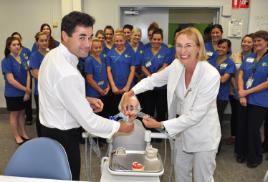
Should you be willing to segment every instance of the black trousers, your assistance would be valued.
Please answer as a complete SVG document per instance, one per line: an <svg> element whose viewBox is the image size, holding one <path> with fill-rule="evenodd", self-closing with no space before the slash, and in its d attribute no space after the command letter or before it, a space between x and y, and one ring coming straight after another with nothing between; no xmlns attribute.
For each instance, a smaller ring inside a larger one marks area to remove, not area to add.
<svg viewBox="0 0 268 182"><path fill-rule="evenodd" d="M264 140L262 146L263 144L263 150L266 152L268 152L268 111L267 109L264 123Z"/></svg>
<svg viewBox="0 0 268 182"><path fill-rule="evenodd" d="M65 150L67 154L70 167L72 174L72 180L76 180L79 181L80 177L80 170L81 164L80 149L79 145L80 133L79 128L76 128L68 130L61 130L53 128L48 128L42 125L41 124L42 130L42 136L44 137L48 137L56 140L60 143L61 143Z"/></svg>
<svg viewBox="0 0 268 182"><path fill-rule="evenodd" d="M25 118L26 122L28 121L32 122L33 117L32 116L32 95L31 93L30 98L29 100L25 102L25 110L26 120ZM31 75L30 87L32 90L32 77Z"/></svg>
<svg viewBox="0 0 268 182"><path fill-rule="evenodd" d="M40 137L41 135L41 126L39 118L39 96L38 95L34 95L34 97L36 105L36 128L37 136Z"/></svg>
<svg viewBox="0 0 268 182"><path fill-rule="evenodd" d="M247 158L247 163L251 164L260 163L262 160L261 139L260 129L266 114L266 108L254 105L248 104L247 108L240 105L240 106L238 118L237 133L235 147L235 151L237 155L242 156Z"/></svg>
<svg viewBox="0 0 268 182"><path fill-rule="evenodd" d="M217 100L217 109L220 123L221 127L221 132L222 130L222 126L223 126L222 124L224 116L224 112L228 103L228 101L221 100ZM218 152L220 152L222 144L221 140L218 148Z"/></svg>
<svg viewBox="0 0 268 182"><path fill-rule="evenodd" d="M32 117L32 96L30 96L29 100L25 102L25 111L26 119L24 120L29 121L31 122L33 118Z"/></svg>
<svg viewBox="0 0 268 182"><path fill-rule="evenodd" d="M231 117L230 124L231 132L231 136L236 136L236 129L238 117L238 105L240 104L238 100L234 98L234 96L233 95L229 95L229 99L231 107Z"/></svg>

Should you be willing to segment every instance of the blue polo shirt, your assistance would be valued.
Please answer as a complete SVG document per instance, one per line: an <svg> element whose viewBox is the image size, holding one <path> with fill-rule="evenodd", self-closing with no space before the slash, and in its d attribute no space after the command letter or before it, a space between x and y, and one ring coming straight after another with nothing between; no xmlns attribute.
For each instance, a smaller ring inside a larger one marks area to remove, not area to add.
<svg viewBox="0 0 268 182"><path fill-rule="evenodd" d="M118 89L122 89L126 84L130 73L130 68L131 66L135 66L135 57L130 49L126 48L124 52L121 54L118 53L114 47L108 54L107 57L107 66L111 67L112 74L115 84Z"/></svg>
<svg viewBox="0 0 268 182"><path fill-rule="evenodd" d="M101 59L101 63L98 62L94 57L90 56L88 56L85 60L85 71L86 75L89 74L93 75L93 79L98 85L100 87L103 89L105 89L108 87L108 83L105 59L102 54L100 57ZM98 98L101 96L97 90L96 90L88 84L88 81L86 84L86 95L92 97Z"/></svg>
<svg viewBox="0 0 268 182"><path fill-rule="evenodd" d="M29 65L30 69L38 69L38 71L40 67L44 57L45 56L38 51L36 51L32 53L30 57L30 63ZM35 88L34 95L38 95L38 80L34 78L35 84Z"/></svg>
<svg viewBox="0 0 268 182"><path fill-rule="evenodd" d="M244 89L249 89L255 87L260 84L267 81L268 75L268 54L267 54L261 58L257 63L256 58L256 53L252 53L251 55L246 58L245 59L242 64L240 68L243 72ZM247 102L250 104L254 105L268 108L268 90L267 88L265 89L251 94L247 96ZM252 87L246 88L246 84L248 80L252 75L253 81L253 82L251 86Z"/></svg>
<svg viewBox="0 0 268 182"><path fill-rule="evenodd" d="M229 79L229 80L224 83L221 83L220 86L219 92L217 98L219 100L228 101L229 99L229 95L231 83L231 78L234 75L235 75L236 69L234 62L228 57L228 58L223 61L224 62L219 65L217 65L217 60L218 56L214 56L216 57L212 57L209 61L210 64L216 68L221 76L222 76L226 73L230 74L231 77Z"/></svg>
<svg viewBox="0 0 268 182"><path fill-rule="evenodd" d="M24 96L25 92L16 88L8 82L6 75L6 74L11 73L13 74L15 80L19 82L21 84L25 86L26 86L27 78L27 74L28 68L27 61L23 58L21 58L21 64L17 62L15 58L13 56L9 55L7 57L3 59L1 63L3 76L4 76L5 84L5 88L4 95L7 97L19 97Z"/></svg>
<svg viewBox="0 0 268 182"><path fill-rule="evenodd" d="M205 44L206 53L208 57L208 60L212 59L213 57L217 56L217 54L216 50L214 50L213 46L211 41L207 42Z"/></svg>
<svg viewBox="0 0 268 182"><path fill-rule="evenodd" d="M165 46L162 45L160 49L157 54L154 55L151 49L152 48L148 48L144 50L144 52L142 60L142 66L145 66L150 73L155 73L162 67L164 63L169 64L170 62L169 49Z"/></svg>

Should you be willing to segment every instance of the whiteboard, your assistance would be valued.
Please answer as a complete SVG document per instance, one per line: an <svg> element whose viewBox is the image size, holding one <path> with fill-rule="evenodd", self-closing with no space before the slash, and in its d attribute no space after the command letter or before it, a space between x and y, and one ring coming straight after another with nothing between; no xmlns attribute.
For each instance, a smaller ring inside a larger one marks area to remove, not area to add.
<svg viewBox="0 0 268 182"><path fill-rule="evenodd" d="M251 3L250 6L249 21L249 29L248 27L249 31L247 32L251 33L255 32L259 30L264 30L268 31L268 0L251 0L250 3Z"/></svg>

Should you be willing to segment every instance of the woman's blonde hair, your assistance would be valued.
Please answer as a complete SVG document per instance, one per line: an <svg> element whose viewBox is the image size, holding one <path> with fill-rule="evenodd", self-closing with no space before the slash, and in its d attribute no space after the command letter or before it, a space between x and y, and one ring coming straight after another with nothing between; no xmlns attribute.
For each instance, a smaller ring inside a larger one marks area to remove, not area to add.
<svg viewBox="0 0 268 182"><path fill-rule="evenodd" d="M187 27L189 28L186 28L177 33L176 33L175 37L175 41L176 43L176 39L181 35L185 35L189 38L193 40L199 48L198 58L197 56L198 61L206 61L207 59L207 57L205 49L204 41L202 36L200 32L196 28L192 27Z"/></svg>
<svg viewBox="0 0 268 182"><path fill-rule="evenodd" d="M103 42L99 39L95 37L95 38L92 39L92 44L94 42L98 42L102 43Z"/></svg>
<svg viewBox="0 0 268 182"><path fill-rule="evenodd" d="M123 29L117 29L116 31L115 29L114 40L116 36L121 36L125 39L126 39L125 36L124 31L123 33Z"/></svg>

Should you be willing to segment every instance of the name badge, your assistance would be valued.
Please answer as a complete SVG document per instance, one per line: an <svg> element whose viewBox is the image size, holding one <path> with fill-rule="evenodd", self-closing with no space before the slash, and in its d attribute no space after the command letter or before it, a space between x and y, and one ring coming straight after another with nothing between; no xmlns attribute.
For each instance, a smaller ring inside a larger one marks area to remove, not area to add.
<svg viewBox="0 0 268 182"><path fill-rule="evenodd" d="M224 63L220 65L220 69L224 69L228 66L226 65L228 64Z"/></svg>
<svg viewBox="0 0 268 182"><path fill-rule="evenodd" d="M98 85L103 85L104 83L104 81L100 81L99 80Z"/></svg>
<svg viewBox="0 0 268 182"><path fill-rule="evenodd" d="M254 58L247 58L246 62L253 63L254 62Z"/></svg>
<svg viewBox="0 0 268 182"><path fill-rule="evenodd" d="M146 61L145 67L150 67L152 65L151 62L152 61L148 61L147 63Z"/></svg>
<svg viewBox="0 0 268 182"><path fill-rule="evenodd" d="M249 89L252 85L254 80L252 76L247 80L246 84L246 88Z"/></svg>
<svg viewBox="0 0 268 182"><path fill-rule="evenodd" d="M213 52L207 52L207 56L211 57L213 54Z"/></svg>

